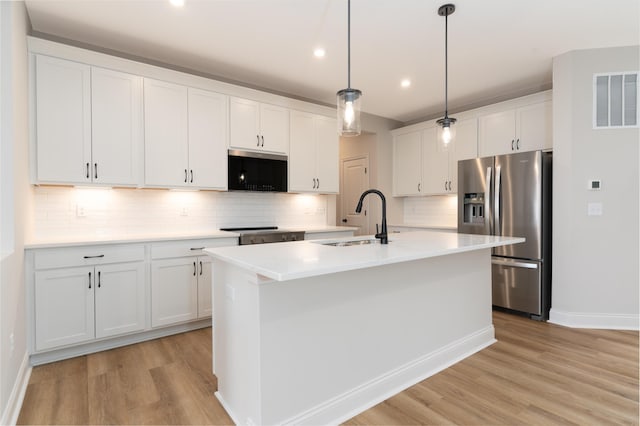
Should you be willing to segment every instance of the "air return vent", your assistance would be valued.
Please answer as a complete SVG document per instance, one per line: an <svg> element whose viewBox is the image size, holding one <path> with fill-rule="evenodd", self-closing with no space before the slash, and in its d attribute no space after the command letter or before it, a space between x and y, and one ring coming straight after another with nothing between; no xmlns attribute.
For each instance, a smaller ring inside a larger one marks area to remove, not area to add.
<svg viewBox="0 0 640 426"><path fill-rule="evenodd" d="M619 72L621 73L598 74L594 74L593 85L594 112L593 110L594 128L611 128L638 127L639 116L638 103L639 91L638 76L638 72Z"/></svg>

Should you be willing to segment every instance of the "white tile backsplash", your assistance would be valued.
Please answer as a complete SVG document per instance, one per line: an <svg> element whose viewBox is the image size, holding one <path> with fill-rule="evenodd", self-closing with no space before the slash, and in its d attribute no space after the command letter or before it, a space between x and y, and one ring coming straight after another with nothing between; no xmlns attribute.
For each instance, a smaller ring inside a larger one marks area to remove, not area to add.
<svg viewBox="0 0 640 426"><path fill-rule="evenodd" d="M410 225L450 226L457 226L457 195L444 195L442 196L414 197L406 197L404 200L404 225Z"/></svg>
<svg viewBox="0 0 640 426"><path fill-rule="evenodd" d="M150 189L106 189L39 186L35 188L34 209L34 240L47 240L59 238L102 236L129 236L155 234L190 234L214 231L222 227L261 226L305 226L314 227L327 225L327 196L307 194L260 193L156 190ZM79 210L84 210L84 216L77 215Z"/></svg>

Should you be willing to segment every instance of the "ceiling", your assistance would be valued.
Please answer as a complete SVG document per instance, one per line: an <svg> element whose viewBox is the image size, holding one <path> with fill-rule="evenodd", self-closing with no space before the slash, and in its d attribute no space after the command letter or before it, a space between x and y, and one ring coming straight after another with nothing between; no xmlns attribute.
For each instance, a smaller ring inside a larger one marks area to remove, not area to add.
<svg viewBox="0 0 640 426"><path fill-rule="evenodd" d="M196 71L243 84L322 103L335 104L335 91L347 87L347 0L186 0L184 7L176 8L166 0L25 0L34 34L46 34ZM640 0L453 0L457 10L449 18L449 111L453 112L550 88L552 79L552 58L570 50L639 44L640 37ZM404 122L436 117L444 112L444 19L436 13L443 0L353 0L351 6L351 86L363 92L363 111ZM313 49L319 46L326 48L326 57L319 59L313 56ZM404 77L413 82L406 90L399 86Z"/></svg>

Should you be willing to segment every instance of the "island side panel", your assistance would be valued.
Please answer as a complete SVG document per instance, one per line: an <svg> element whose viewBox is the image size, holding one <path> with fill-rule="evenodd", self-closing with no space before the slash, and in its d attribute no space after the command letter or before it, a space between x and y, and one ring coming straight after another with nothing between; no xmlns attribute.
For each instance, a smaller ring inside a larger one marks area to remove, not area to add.
<svg viewBox="0 0 640 426"><path fill-rule="evenodd" d="M340 422L494 342L491 309L491 282L490 249L475 251L282 282L273 281L259 286L260 320L261 424L321 424Z"/></svg>
<svg viewBox="0 0 640 426"><path fill-rule="evenodd" d="M214 258L213 274L213 371L217 378L218 388L216 395L236 424L261 424L260 401L260 372L259 353L260 343L258 289L258 277L253 273Z"/></svg>

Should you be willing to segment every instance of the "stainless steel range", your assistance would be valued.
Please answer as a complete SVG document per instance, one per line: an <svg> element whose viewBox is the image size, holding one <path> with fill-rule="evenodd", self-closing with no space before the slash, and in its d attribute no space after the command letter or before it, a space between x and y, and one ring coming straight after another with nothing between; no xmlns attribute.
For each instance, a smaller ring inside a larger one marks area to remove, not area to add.
<svg viewBox="0 0 640 426"><path fill-rule="evenodd" d="M270 226L268 227L248 227L226 228L220 228L221 231L228 231L238 233L240 234L239 241L239 245L259 244L281 242L304 240L305 231L294 231L279 229L275 226Z"/></svg>

